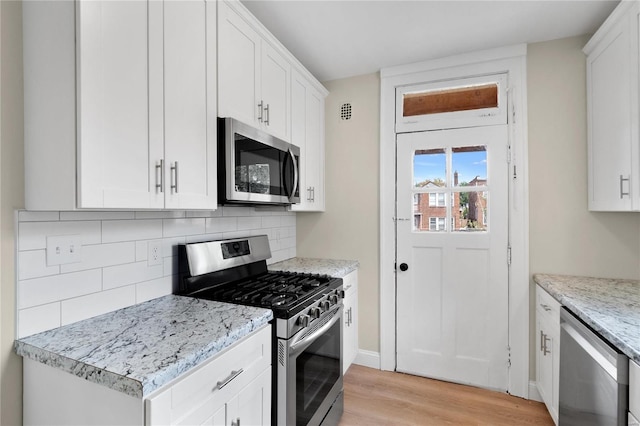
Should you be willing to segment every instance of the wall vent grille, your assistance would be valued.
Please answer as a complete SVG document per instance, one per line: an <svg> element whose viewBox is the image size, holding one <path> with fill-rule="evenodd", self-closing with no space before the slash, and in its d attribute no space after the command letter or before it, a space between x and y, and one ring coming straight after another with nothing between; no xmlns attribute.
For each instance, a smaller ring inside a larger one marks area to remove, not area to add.
<svg viewBox="0 0 640 426"><path fill-rule="evenodd" d="M341 105L340 112L340 116L342 120L350 120L352 115L352 105L349 103L345 103Z"/></svg>

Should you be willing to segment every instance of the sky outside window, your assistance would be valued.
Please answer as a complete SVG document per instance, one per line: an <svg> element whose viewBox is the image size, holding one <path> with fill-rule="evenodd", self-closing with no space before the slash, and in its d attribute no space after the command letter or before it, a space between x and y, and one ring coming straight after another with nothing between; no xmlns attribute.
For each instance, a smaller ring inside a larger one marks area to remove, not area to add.
<svg viewBox="0 0 640 426"><path fill-rule="evenodd" d="M458 151L459 149L454 148L452 162L453 172L458 171L458 183L467 183L471 181L476 177L480 179L487 179L487 156L486 147L481 146L479 147L472 147L471 150ZM445 181L446 177L446 154L443 150L416 151L414 158L414 186L427 180L432 181Z"/></svg>

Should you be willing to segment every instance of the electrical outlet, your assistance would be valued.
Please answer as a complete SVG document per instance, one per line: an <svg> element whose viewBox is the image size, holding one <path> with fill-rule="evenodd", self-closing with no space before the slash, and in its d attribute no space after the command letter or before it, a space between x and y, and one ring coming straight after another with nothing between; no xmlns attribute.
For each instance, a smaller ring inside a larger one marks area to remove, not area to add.
<svg viewBox="0 0 640 426"><path fill-rule="evenodd" d="M53 236L47 237L46 253L47 265L50 266L81 262L81 235L66 235L64 236Z"/></svg>
<svg viewBox="0 0 640 426"><path fill-rule="evenodd" d="M163 261L162 258L162 243L160 240L148 241L148 256L147 263L148 261L148 266L152 266L161 265Z"/></svg>

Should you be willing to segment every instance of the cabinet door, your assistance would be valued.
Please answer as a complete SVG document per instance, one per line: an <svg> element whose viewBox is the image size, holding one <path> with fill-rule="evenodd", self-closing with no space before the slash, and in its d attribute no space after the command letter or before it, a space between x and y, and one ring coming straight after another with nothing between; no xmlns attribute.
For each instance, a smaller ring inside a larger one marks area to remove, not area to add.
<svg viewBox="0 0 640 426"><path fill-rule="evenodd" d="M261 51L261 100L263 104L263 124L266 131L275 136L286 141L290 141L289 125L290 109L290 88L291 68L289 63L274 49L270 46L267 42L263 41Z"/></svg>
<svg viewBox="0 0 640 426"><path fill-rule="evenodd" d="M325 160L324 127L324 97L316 91L302 75L293 70L292 75L291 115L292 125L291 142L301 148L300 179L300 203L290 207L292 211L324 211L325 207L324 199L324 164Z"/></svg>
<svg viewBox="0 0 640 426"><path fill-rule="evenodd" d="M358 350L358 298L357 275L357 271L353 271L343 278L343 287L345 292L343 322L343 374L346 372L357 356Z"/></svg>
<svg viewBox="0 0 640 426"><path fill-rule="evenodd" d="M232 401L227 404L227 425L269 425L271 421L271 368L268 368L239 392Z"/></svg>
<svg viewBox="0 0 640 426"><path fill-rule="evenodd" d="M251 125L258 126L258 112L261 118L263 111L257 107L260 100L260 81L258 73L259 67L261 39L255 30L240 16L224 2L218 2L218 9L218 84L218 108L220 117L232 117Z"/></svg>
<svg viewBox="0 0 640 426"><path fill-rule="evenodd" d="M216 205L215 167L216 133L215 89L216 85L215 1L189 0L185 1L166 1L164 5L164 128L165 136L164 177L165 208L188 209L214 209Z"/></svg>
<svg viewBox="0 0 640 426"><path fill-rule="evenodd" d="M151 138L149 115L149 79L154 70L150 68L151 59L148 55L148 47L150 40L149 30L162 6L153 2L139 1L123 2L101 1L77 2L77 66L78 208L155 208L163 206L163 199L156 194L153 159L162 157L162 139Z"/></svg>
<svg viewBox="0 0 640 426"><path fill-rule="evenodd" d="M311 210L316 211L325 211L324 182L325 151L324 130L324 98L318 93L314 91L310 91L307 100L307 141L306 145L307 159L307 181L308 185L311 189Z"/></svg>
<svg viewBox="0 0 640 426"><path fill-rule="evenodd" d="M639 183L632 181L632 145L635 133L633 125L637 125L637 118L631 117L634 113L632 106L633 99L637 97L637 84L632 83L633 75L638 75L632 71L632 57L630 53L630 40L631 34L628 19L622 19L609 33L596 49L587 57L588 133L589 141L588 152L588 163L589 209L597 211L626 211L632 209L632 200L631 189Z"/></svg>

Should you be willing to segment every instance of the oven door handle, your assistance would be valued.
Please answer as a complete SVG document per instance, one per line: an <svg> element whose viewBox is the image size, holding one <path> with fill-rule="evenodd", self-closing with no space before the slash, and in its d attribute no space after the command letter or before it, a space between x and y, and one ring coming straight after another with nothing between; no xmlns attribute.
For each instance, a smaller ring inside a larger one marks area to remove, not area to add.
<svg viewBox="0 0 640 426"><path fill-rule="evenodd" d="M338 321L341 315L339 315L339 310L335 310L337 314L333 316L333 318L324 325L317 330L301 340L291 344L289 354L290 356L294 356L298 353L304 350L308 346L312 343L329 329Z"/></svg>

